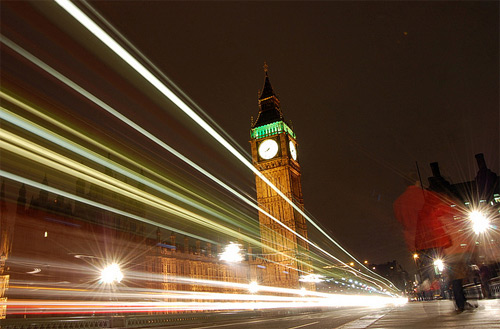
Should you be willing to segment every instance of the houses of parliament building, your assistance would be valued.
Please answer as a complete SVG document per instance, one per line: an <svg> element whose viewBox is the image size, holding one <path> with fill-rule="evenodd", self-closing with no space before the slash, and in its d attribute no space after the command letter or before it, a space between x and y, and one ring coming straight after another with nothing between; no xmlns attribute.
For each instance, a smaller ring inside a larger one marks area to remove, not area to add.
<svg viewBox="0 0 500 329"><path fill-rule="evenodd" d="M243 261L237 264L230 264L218 258L227 241L222 241L218 244L203 242L188 236L149 225L130 218L56 195L42 188L37 191L30 187L2 178L1 196L0 257L0 298L4 301L10 298L24 298L25 290L19 288L20 283L78 288L96 283L102 260L112 258L116 255L129 255L119 261L128 273L143 273L123 281L126 286L177 291L198 291L237 292L234 288L193 283L197 280L244 283L255 281L260 285L293 288L300 288L300 276L311 272L307 244L296 235L307 239L307 226L303 216L256 174L257 203L271 216L259 211L260 240L261 246L257 247L239 242L246 253ZM265 82L259 97L259 113L252 123L250 134L251 154L254 166L302 211L303 201L296 135L284 119L279 100L274 91L265 67ZM125 212L147 218L147 206L138 202L124 202L109 191L78 178L75 185L75 196L119 208ZM16 198L6 194L6 184L9 189L18 191ZM40 177L42 185L50 186L50 177ZM190 278L192 282L181 282L173 278ZM0 312L0 318L5 318L5 307ZM116 175L107 168L105 174L112 176ZM280 224L285 225L298 234L294 234ZM35 192L28 197L28 189Z"/></svg>

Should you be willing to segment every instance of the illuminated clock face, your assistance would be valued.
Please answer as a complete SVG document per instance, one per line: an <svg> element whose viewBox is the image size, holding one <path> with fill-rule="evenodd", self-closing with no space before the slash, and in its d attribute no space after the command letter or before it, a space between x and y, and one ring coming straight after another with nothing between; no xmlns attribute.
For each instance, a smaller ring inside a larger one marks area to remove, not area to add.
<svg viewBox="0 0 500 329"><path fill-rule="evenodd" d="M258 150L260 157L267 160L273 158L278 152L278 144L274 139L269 139L262 142L259 147Z"/></svg>
<svg viewBox="0 0 500 329"><path fill-rule="evenodd" d="M291 156L293 160L297 160L297 150L294 143L291 141L289 141L289 147Z"/></svg>

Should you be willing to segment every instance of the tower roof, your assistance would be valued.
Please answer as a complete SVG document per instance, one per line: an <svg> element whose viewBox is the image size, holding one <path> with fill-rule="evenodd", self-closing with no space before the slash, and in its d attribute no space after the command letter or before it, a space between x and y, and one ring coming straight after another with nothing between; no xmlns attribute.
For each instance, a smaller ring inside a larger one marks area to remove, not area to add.
<svg viewBox="0 0 500 329"><path fill-rule="evenodd" d="M273 89L271 84L269 78L267 71L265 71L265 80L263 89L261 94L259 98L259 100L262 100L269 97L276 96Z"/></svg>
<svg viewBox="0 0 500 329"><path fill-rule="evenodd" d="M268 124L273 122L280 121L284 121L283 115L280 108L280 103L271 85L266 64L264 65L265 77L264 86L261 93L259 97L259 112L256 121L252 124L252 128Z"/></svg>

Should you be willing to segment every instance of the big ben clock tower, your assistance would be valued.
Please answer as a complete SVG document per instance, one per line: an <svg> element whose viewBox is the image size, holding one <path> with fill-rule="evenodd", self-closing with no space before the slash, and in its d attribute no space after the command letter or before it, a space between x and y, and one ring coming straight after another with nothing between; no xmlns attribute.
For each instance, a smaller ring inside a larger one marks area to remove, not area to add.
<svg viewBox="0 0 500 329"><path fill-rule="evenodd" d="M259 97L259 113L251 128L251 151L254 166L288 198L294 202L300 209L304 209L302 191L301 187L299 157L296 136L290 127L285 123L279 100L274 92L268 76L267 65L264 65L265 80L263 89ZM309 273L308 258L308 244L265 214L259 212L259 217L261 241L264 246L262 252L267 261L263 283L267 285L294 288L298 288L300 275ZM285 225L307 239L307 229L304 217L272 189L260 178L256 176L257 201L259 206Z"/></svg>

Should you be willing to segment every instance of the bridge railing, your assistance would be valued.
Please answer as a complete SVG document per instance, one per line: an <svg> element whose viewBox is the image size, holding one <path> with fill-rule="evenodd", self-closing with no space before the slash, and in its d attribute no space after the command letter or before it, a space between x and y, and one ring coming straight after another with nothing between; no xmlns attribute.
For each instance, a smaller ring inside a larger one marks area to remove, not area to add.
<svg viewBox="0 0 500 329"><path fill-rule="evenodd" d="M482 285L480 284L471 283L471 284L464 285L464 290L465 294L468 299L482 299L486 297L483 293L482 289ZM496 277L489 280L489 286L490 298L500 298L500 277Z"/></svg>
<svg viewBox="0 0 500 329"><path fill-rule="evenodd" d="M500 277L497 277L490 280L490 294L492 298L500 298Z"/></svg>
<svg viewBox="0 0 500 329"><path fill-rule="evenodd" d="M136 314L97 316L90 315L86 317L82 316L55 317L39 318L13 318L0 320L0 328L5 329L92 329L115 328L145 328L164 327L195 324L211 324L222 319L225 320L288 316L291 314L306 313L319 310L316 306L309 309L299 309L289 308L265 310L228 311L220 312L204 312L153 314L148 315Z"/></svg>
<svg viewBox="0 0 500 329"><path fill-rule="evenodd" d="M260 311L245 311L244 313L238 312L214 312L208 313L204 312L192 313L178 313L151 315L136 315L132 314L120 316L91 316L85 317L79 316L36 318L16 318L0 320L0 328L5 329L88 329L115 328L142 328L163 326L162 327L186 324L198 323L211 323L215 318L223 316L225 319L229 319L243 317L248 318L262 315Z"/></svg>

